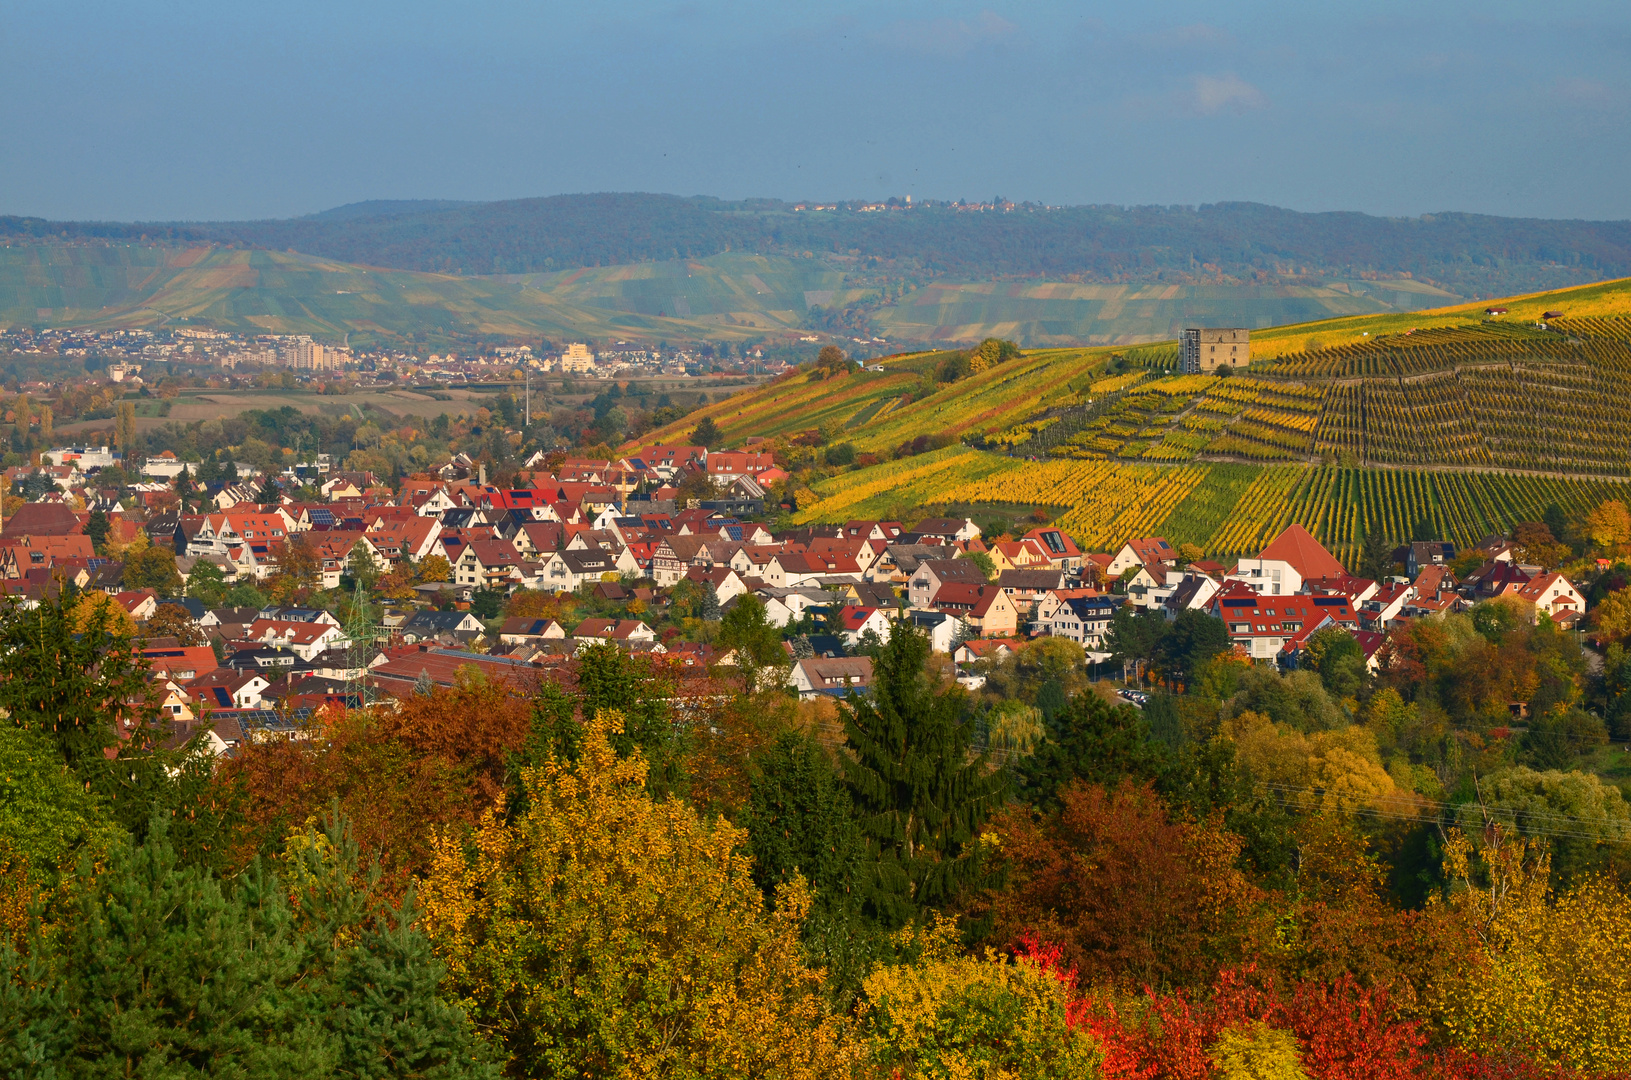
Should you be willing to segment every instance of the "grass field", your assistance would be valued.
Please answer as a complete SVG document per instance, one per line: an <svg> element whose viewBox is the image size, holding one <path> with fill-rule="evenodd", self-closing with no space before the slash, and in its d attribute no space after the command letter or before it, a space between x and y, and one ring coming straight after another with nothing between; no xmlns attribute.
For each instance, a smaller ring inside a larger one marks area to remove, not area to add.
<svg viewBox="0 0 1631 1080"><path fill-rule="evenodd" d="M414 390L362 391L338 395L320 395L306 390L188 390L171 400L143 399L137 403L137 428L142 431L172 422L187 423L200 420L223 419L250 410L290 407L308 415L364 415L389 425L412 417L427 418L444 413L471 413L491 401L491 394L457 388L439 388L436 392L447 401ZM67 436L90 430L112 430L111 418L56 425L56 431Z"/></svg>

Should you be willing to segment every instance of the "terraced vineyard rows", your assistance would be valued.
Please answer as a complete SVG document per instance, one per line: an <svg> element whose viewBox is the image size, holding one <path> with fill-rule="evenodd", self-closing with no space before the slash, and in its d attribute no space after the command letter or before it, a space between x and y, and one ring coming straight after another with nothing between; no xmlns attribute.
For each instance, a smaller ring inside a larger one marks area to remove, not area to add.
<svg viewBox="0 0 1631 1080"><path fill-rule="evenodd" d="M1115 469L1087 491L1083 500L1057 520L1056 524L1093 550L1099 550L1128 538L1148 535L1162 524L1177 506L1207 477L1208 469L1202 465L1165 468L1147 466L1126 466Z"/></svg>
<svg viewBox="0 0 1631 1080"><path fill-rule="evenodd" d="M1574 517L1610 498L1631 501L1628 482L1475 472L1197 464L1170 466L1072 461L1034 463L959 447L837 476L817 486L817 497L799 516L800 522L839 521L858 516L910 514L913 510L948 505L975 507L982 503L1063 508L1054 521L1088 550L1105 550L1137 535L1162 534L1175 543L1194 542L1214 556L1225 558L1258 551L1291 521L1302 523L1338 557L1351 564L1369 530L1378 529L1392 542L1407 537L1424 517L1440 534L1464 547L1522 521L1537 520L1553 502Z"/></svg>
<svg viewBox="0 0 1631 1080"><path fill-rule="evenodd" d="M1574 349L1563 335L1516 326L1494 325L1476 328L1435 328L1377 337L1360 343L1350 343L1279 357L1264 372L1277 378L1308 378L1323 379L1380 376L1402 377L1436 371L1467 363L1547 359L1566 361L1575 359Z"/></svg>
<svg viewBox="0 0 1631 1080"><path fill-rule="evenodd" d="M1631 341L1631 318L1621 317L1566 317L1549 320L1549 325L1556 331L1579 338L1597 338L1620 341Z"/></svg>

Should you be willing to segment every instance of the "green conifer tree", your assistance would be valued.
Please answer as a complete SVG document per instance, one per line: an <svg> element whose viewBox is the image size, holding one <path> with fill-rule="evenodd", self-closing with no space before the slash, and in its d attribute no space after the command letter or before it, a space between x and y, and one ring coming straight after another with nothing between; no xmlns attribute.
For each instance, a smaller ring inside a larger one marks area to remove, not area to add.
<svg viewBox="0 0 1631 1080"><path fill-rule="evenodd" d="M876 862L868 900L869 911L884 924L900 925L920 908L943 903L980 871L978 858L960 859L975 838L979 824L997 807L1005 788L1005 776L992 770L984 756L970 758L973 727L961 688L941 685L925 668L931 651L926 637L901 626L873 662L873 683L869 697L851 696L840 708L851 755L842 759L846 782L859 815L859 822Z"/></svg>

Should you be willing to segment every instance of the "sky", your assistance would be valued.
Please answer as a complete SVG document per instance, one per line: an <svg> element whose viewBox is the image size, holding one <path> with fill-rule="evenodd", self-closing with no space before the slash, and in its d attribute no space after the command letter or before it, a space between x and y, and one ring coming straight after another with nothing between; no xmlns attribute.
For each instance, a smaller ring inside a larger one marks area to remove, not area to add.
<svg viewBox="0 0 1631 1080"><path fill-rule="evenodd" d="M1001 197L1058 204L1195 204L1242 199L1308 211L1349 210L1404 216L1451 210L1547 218L1631 219L1631 5L1623 1L1445 3L1381 0L1354 5L1143 0L1139 3L769 2L765 0L569 2L312 2L9 0L0 5L0 212L69 220L215 220L295 216L370 198L508 199L592 190L796 199Z"/></svg>

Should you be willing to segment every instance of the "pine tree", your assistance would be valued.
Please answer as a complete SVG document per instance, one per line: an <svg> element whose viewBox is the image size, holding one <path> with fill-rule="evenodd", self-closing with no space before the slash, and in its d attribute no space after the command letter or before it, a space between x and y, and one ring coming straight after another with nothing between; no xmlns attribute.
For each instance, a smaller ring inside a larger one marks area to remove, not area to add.
<svg viewBox="0 0 1631 1080"><path fill-rule="evenodd" d="M958 686L938 687L925 668L931 649L925 636L902 626L873 662L874 676L870 697L852 697L840 707L850 754L842 760L845 778L876 864L868 905L873 915L887 924L902 924L919 908L943 903L980 871L977 858L958 859L975 838L978 826L998 804L1005 787L1005 776L991 770L984 756L969 758L974 726L965 714L965 695Z"/></svg>
<svg viewBox="0 0 1631 1080"><path fill-rule="evenodd" d="M414 1077L439 1080L495 1080L498 1074L462 1010L441 1000L440 985L446 972L415 925L419 916L411 890L397 913L372 898L379 870L358 873L356 844L336 812L324 833L309 829L292 836L282 859L289 877L283 882L258 862L227 885L204 868L182 866L160 820L145 843L115 847L104 872L91 877L88 859L77 910L59 934L34 933L22 955L0 938L0 1071L4 1075L114 1076L143 1075Z"/></svg>
<svg viewBox="0 0 1631 1080"><path fill-rule="evenodd" d="M415 898L411 890L399 912L383 911L362 934L357 947L345 954L335 984L339 1006L333 1017L339 1037L339 1075L350 1077L408 1077L444 1080L467 1077L495 1080L499 1075L462 1009L444 1002L438 990L447 968L433 955L429 941L413 926L417 915Z"/></svg>
<svg viewBox="0 0 1631 1080"><path fill-rule="evenodd" d="M1391 546L1380 528L1375 528L1365 534L1357 570L1358 576L1379 582L1386 574L1391 564Z"/></svg>
<svg viewBox="0 0 1631 1080"><path fill-rule="evenodd" d="M195 489L190 472L184 463L181 471L177 474L174 484L181 512L185 513L195 494Z"/></svg>
<svg viewBox="0 0 1631 1080"><path fill-rule="evenodd" d="M778 886L801 874L814 892L817 906L836 912L858 909L867 846L857 827L852 799L824 751L806 735L789 731L780 736L763 757L751 782L749 800L742 823L748 831L748 847L754 857L754 877L771 901Z"/></svg>
<svg viewBox="0 0 1631 1080"><path fill-rule="evenodd" d="M722 616L720 604L715 586L711 582L704 585L702 598L699 608L699 617L704 621L720 621Z"/></svg>
<svg viewBox="0 0 1631 1080"><path fill-rule="evenodd" d="M92 511L85 527L85 534L91 539L94 551L99 555L103 553L106 541L110 528L110 523L105 512L99 508Z"/></svg>
<svg viewBox="0 0 1631 1080"><path fill-rule="evenodd" d="M1091 690L1078 693L1066 706L1044 722L1047 737L1018 768L1018 794L1026 801L1046 809L1057 805L1057 791L1075 779L1112 787L1125 775L1144 780L1158 774L1160 767L1159 747L1151 742L1145 716L1130 705L1112 704Z"/></svg>

